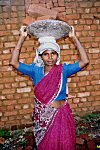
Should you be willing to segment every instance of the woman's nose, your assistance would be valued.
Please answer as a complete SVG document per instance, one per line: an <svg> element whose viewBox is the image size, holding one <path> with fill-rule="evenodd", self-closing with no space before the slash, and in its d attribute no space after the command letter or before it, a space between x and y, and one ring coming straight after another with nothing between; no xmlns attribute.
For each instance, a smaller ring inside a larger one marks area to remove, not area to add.
<svg viewBox="0 0 100 150"><path fill-rule="evenodd" d="M48 57L50 59L52 59L52 54L49 54Z"/></svg>

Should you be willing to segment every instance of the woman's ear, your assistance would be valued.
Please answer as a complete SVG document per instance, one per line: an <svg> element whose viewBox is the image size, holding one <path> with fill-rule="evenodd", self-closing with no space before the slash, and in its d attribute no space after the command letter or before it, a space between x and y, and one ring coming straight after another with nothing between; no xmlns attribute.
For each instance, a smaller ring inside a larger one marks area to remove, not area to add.
<svg viewBox="0 0 100 150"><path fill-rule="evenodd" d="M39 56L42 60L42 54L39 54Z"/></svg>
<svg viewBox="0 0 100 150"><path fill-rule="evenodd" d="M42 57L42 54L39 54L40 57Z"/></svg>

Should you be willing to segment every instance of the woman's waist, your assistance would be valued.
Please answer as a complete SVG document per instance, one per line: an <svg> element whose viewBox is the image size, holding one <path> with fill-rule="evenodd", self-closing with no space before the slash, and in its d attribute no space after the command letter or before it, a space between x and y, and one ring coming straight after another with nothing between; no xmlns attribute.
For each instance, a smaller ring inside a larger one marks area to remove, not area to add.
<svg viewBox="0 0 100 150"><path fill-rule="evenodd" d="M51 103L51 107L55 108L59 108L65 105L66 104L66 100L60 100L58 101L54 101Z"/></svg>

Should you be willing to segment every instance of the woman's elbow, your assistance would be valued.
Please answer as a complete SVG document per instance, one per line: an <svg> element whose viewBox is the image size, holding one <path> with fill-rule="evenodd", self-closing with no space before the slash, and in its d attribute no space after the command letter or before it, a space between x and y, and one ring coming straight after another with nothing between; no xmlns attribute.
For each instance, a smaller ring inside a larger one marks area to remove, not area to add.
<svg viewBox="0 0 100 150"><path fill-rule="evenodd" d="M86 67L89 63L89 59L87 59L87 60L83 62Z"/></svg>
<svg viewBox="0 0 100 150"><path fill-rule="evenodd" d="M81 68L82 68L86 67L89 63L89 60L85 60L87 61L82 62L84 61L80 61L80 63L79 63Z"/></svg>
<svg viewBox="0 0 100 150"><path fill-rule="evenodd" d="M15 68L17 69L19 66L19 62L15 62L11 61L9 64Z"/></svg>

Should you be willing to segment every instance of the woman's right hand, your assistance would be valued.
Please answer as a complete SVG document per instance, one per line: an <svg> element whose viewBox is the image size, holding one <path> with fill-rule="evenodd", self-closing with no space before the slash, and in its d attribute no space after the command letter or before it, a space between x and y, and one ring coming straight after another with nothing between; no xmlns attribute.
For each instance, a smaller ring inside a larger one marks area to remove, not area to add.
<svg viewBox="0 0 100 150"><path fill-rule="evenodd" d="M27 26L21 26L20 31L20 35L23 37L27 37L28 33L27 28Z"/></svg>

